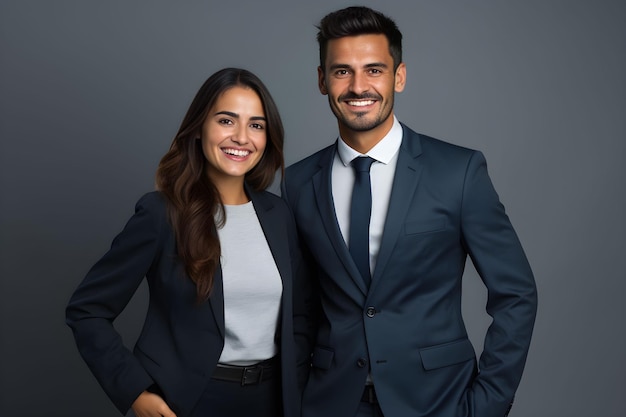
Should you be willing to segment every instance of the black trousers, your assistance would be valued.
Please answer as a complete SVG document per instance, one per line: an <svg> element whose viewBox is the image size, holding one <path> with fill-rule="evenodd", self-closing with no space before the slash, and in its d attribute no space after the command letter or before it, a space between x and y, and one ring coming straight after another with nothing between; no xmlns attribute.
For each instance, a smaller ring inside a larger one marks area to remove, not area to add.
<svg viewBox="0 0 626 417"><path fill-rule="evenodd" d="M280 377L276 376L259 384L242 386L240 383L211 379L206 388L199 402L190 417L278 417L282 416Z"/></svg>

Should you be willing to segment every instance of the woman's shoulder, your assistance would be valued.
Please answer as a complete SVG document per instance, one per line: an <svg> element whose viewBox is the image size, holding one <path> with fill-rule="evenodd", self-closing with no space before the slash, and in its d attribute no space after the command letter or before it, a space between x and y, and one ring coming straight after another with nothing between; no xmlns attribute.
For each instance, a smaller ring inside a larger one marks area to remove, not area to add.
<svg viewBox="0 0 626 417"><path fill-rule="evenodd" d="M166 207L166 199L164 195L159 191L152 191L144 194L138 199L137 205L148 207Z"/></svg>
<svg viewBox="0 0 626 417"><path fill-rule="evenodd" d="M287 208L287 204L281 197L270 191L265 190L261 191L257 191L253 193L252 198L253 202L261 202L268 205L282 207Z"/></svg>
<svg viewBox="0 0 626 417"><path fill-rule="evenodd" d="M145 214L149 217L160 220L167 217L167 201L165 196L160 191L152 191L144 194L140 197L135 206L135 214Z"/></svg>

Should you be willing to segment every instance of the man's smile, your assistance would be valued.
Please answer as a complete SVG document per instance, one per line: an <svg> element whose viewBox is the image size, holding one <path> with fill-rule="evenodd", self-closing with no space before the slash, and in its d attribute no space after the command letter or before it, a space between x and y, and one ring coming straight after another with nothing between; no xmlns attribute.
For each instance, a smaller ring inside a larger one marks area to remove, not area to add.
<svg viewBox="0 0 626 417"><path fill-rule="evenodd" d="M346 101L347 104L351 106L355 106L359 107L368 106L373 104L377 101L369 99L367 100L350 100Z"/></svg>

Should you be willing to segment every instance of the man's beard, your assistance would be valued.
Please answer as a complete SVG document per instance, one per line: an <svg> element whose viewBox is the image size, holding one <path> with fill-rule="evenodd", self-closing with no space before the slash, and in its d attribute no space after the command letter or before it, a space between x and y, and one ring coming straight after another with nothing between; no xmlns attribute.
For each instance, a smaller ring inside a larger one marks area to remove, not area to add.
<svg viewBox="0 0 626 417"><path fill-rule="evenodd" d="M348 119L345 114L341 112L341 107L335 107L331 105L332 110L339 122L351 130L357 132L365 132L374 129L383 123L391 115L393 107L393 96L386 109L385 107L380 109L381 113L376 114L372 119L367 119L368 112L358 112L352 113L357 117L354 119ZM342 103L349 100L363 100L370 99L375 100L379 103L383 103L383 98L379 95L366 93L361 95L351 94L349 93L344 95L339 96L338 101Z"/></svg>

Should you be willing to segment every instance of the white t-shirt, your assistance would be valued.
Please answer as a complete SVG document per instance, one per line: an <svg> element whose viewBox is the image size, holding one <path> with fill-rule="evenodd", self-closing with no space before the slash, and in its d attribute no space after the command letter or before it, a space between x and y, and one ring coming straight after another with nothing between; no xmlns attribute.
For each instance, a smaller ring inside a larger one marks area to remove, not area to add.
<svg viewBox="0 0 626 417"><path fill-rule="evenodd" d="M282 280L253 206L252 202L240 205L225 205L226 223L218 232L221 248L221 261L224 295L225 345L218 363L237 365L249 365L275 356L279 352L274 340L280 311L282 291Z"/></svg>

